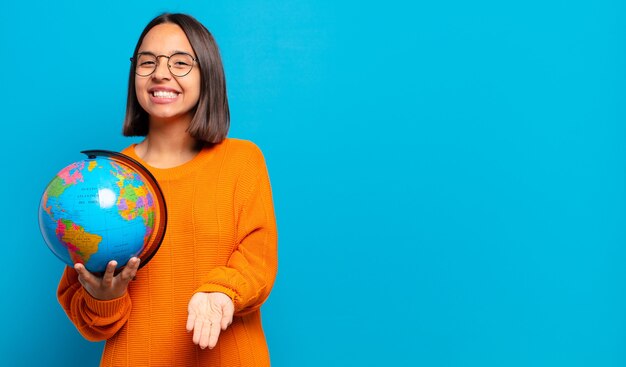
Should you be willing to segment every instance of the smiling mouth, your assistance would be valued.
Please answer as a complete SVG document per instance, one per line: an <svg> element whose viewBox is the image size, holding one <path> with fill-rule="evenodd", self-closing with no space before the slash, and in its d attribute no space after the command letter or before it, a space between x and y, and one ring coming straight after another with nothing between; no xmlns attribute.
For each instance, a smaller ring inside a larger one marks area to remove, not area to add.
<svg viewBox="0 0 626 367"><path fill-rule="evenodd" d="M178 93L170 91L166 91L159 90L155 91L152 91L151 94L153 97L160 98L176 98L178 95Z"/></svg>

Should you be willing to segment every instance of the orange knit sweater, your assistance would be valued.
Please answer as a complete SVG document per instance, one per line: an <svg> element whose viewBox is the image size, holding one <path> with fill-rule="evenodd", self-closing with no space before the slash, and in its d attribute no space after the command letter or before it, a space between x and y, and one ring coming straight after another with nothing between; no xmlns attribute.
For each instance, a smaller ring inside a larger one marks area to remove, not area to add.
<svg viewBox="0 0 626 367"><path fill-rule="evenodd" d="M160 249L148 264L140 269L123 297L107 301L100 301L90 296L78 282L76 272L67 266L58 287L58 298L67 315L86 339L94 341L107 340L100 366L269 366L269 354L261 324L260 307L270 293L277 270L277 235L269 180L262 153L254 144L243 140L227 139L222 143L202 149L195 158L180 166L168 169L151 168L135 154L134 145L125 149L124 153L144 164L157 179L165 196L168 214L166 235ZM234 301L235 317L229 328L221 333L216 348L203 350L192 343L192 335L185 330L188 303L194 292L224 292Z"/></svg>

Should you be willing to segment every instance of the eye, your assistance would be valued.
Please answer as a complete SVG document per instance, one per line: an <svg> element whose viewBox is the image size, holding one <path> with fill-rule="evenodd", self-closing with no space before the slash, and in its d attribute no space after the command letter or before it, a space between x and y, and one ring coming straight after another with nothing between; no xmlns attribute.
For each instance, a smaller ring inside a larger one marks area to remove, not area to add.
<svg viewBox="0 0 626 367"><path fill-rule="evenodd" d="M170 57L170 66L179 69L186 69L190 68L193 64L193 59L190 55L181 53L179 54L175 54Z"/></svg>
<svg viewBox="0 0 626 367"><path fill-rule="evenodd" d="M154 55L148 54L138 54L136 61L137 63L137 67L152 67L157 64L156 63L156 58Z"/></svg>

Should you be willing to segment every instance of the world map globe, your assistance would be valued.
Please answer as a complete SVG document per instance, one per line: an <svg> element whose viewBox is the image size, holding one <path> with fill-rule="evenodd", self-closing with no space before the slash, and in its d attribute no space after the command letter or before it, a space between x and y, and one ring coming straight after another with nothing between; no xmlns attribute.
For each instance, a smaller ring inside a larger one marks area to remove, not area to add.
<svg viewBox="0 0 626 367"><path fill-rule="evenodd" d="M167 212L164 198L158 183L148 170L138 162L124 154L103 150L90 150L81 152L87 155L86 159L72 163L57 173L44 190L39 207L39 226L45 242L51 251L61 260L70 266L80 262L92 273L104 272L109 261L115 260L120 270L132 256L140 257L140 267L144 267L156 253L164 237L167 219Z"/></svg>

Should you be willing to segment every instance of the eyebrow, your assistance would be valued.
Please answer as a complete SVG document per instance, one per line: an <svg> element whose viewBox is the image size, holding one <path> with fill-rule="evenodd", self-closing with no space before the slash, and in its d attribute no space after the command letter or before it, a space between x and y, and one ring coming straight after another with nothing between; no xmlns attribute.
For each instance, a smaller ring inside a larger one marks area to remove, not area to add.
<svg viewBox="0 0 626 367"><path fill-rule="evenodd" d="M192 52L180 50L174 50L168 55L172 55L177 53L181 53L188 54L194 57L195 58L194 54ZM150 54L156 56L157 54L151 51L142 51L140 50L136 53ZM162 53L161 55L163 55Z"/></svg>

